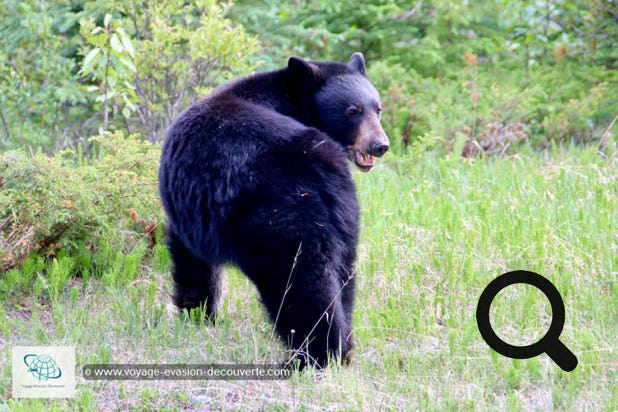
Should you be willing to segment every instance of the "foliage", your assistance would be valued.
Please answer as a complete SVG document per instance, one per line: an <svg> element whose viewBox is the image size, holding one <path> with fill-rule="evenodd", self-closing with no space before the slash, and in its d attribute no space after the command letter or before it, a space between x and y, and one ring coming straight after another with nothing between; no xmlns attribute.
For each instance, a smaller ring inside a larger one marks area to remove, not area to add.
<svg viewBox="0 0 618 412"><path fill-rule="evenodd" d="M150 141L161 140L163 132L177 114L192 100L226 79L249 71L253 68L244 58L256 48L256 40L225 17L226 7L213 0L204 0L189 3L177 0L165 0L157 2L122 0L20 1L0 0L0 60L5 62L0 71L0 148L41 147L50 152L66 147L85 143L84 138L97 133L99 129L124 129L147 136Z"/></svg>
<svg viewBox="0 0 618 412"><path fill-rule="evenodd" d="M256 49L256 40L246 34L242 28L233 24L224 17L225 9L213 0L191 1L190 6L180 7L175 0L153 2L142 1L135 5L136 9L124 20L127 27L132 27L133 36L137 39L135 65L140 68L134 79L139 130L153 142L162 139L162 134L175 118L192 100L204 95L221 82L250 71L252 67L245 58Z"/></svg>
<svg viewBox="0 0 618 412"><path fill-rule="evenodd" d="M233 24L225 18L225 8L213 0L202 0L189 3L176 0L168 0L156 2L117 0L106 6L115 11L121 26L130 34L135 53L131 63L140 69L133 73L127 86L134 96L125 103L136 115L128 120L123 126L132 131L141 133L153 142L161 140L165 130L176 116L193 100L205 94L223 81L252 70L252 66L245 60L245 56L252 53L256 46L256 40L246 34L242 28ZM82 30L87 33L88 29L82 21ZM98 10L89 4L93 14ZM85 48L83 54L94 52Z"/></svg>
<svg viewBox="0 0 618 412"><path fill-rule="evenodd" d="M513 49L521 48L526 58L525 65L535 64L553 60L559 62L567 56L576 58L583 62L603 65L609 68L616 68L618 63L618 53L613 46L618 38L618 28L615 23L618 16L618 7L615 3L601 0L529 0L518 2L509 2L500 15L501 25L509 35L510 45Z"/></svg>
<svg viewBox="0 0 618 412"><path fill-rule="evenodd" d="M119 250L129 251L143 241L152 242L163 217L158 198L156 172L158 168L159 147L140 140L135 136L126 138L120 132L97 137L92 139L98 153L96 158L85 157L79 151L65 150L52 157L39 153L31 156L19 151L8 151L0 156L0 273L18 264L33 253L53 257L60 249L69 254L78 254L84 251L96 255L100 242Z"/></svg>
<svg viewBox="0 0 618 412"><path fill-rule="evenodd" d="M618 112L618 77L616 73L618 28L615 23L618 7L613 2L554 0L510 1L506 0L458 1L431 0L423 1L381 0L361 5L351 0L337 2L307 1L237 0L230 15L259 36L265 47L256 57L267 67L280 66L291 53L317 59L346 60L353 51L362 50L368 59L370 75L383 95L385 128L395 142L410 143L424 135L438 135L451 151L458 136L463 136L469 146L492 147L491 152L503 153L495 147L514 149L524 144L543 149L553 142L562 143L573 141L579 143L598 142ZM503 141L504 145L488 144Z"/></svg>
<svg viewBox="0 0 618 412"><path fill-rule="evenodd" d="M369 3L316 1L239 0L233 5L207 0L189 3L178 0L154 2L121 0L22 2L0 1L0 57L8 63L0 68L0 147L41 146L48 151L85 142L84 137L103 129L123 129L144 135L151 141L159 141L170 122L189 102L226 80L260 65L265 70L280 67L292 53L315 59L346 60L353 51L362 50L368 59L371 72L383 94L385 126L395 143L407 144L425 135L439 135L449 150L460 135L470 143L483 148L482 137L511 124L523 124L526 137L509 143L510 151L526 143L541 149L555 142L597 143L607 130L613 136L612 122L618 113L616 72L618 27L615 23L618 5L600 0L486 0L472 2L468 0L377 0ZM258 35L263 46L256 54L257 41L248 32Z"/></svg>
<svg viewBox="0 0 618 412"><path fill-rule="evenodd" d="M15 147L25 147L30 145L63 146L72 138L77 138L83 123L87 123L90 116L87 94L73 76L78 69L75 53L80 42L73 31L69 20L65 19L66 13L70 13L70 8L59 1L51 2L0 0L0 61L4 63L0 67L0 113L2 121L0 148Z"/></svg>
<svg viewBox="0 0 618 412"><path fill-rule="evenodd" d="M134 50L131 40L122 28L116 27L112 24L112 14L105 14L103 26L94 27L94 20L83 21L81 25L83 37L89 46L95 46L86 55L82 63L80 75L90 75L99 84L88 88L89 91L99 91L101 94L95 98L95 102L102 102L103 130L107 130L109 123L109 105L122 99L124 104L122 111L124 118L129 118L131 113L136 108L132 101L136 99L132 78L136 74L136 69L132 61L134 56Z"/></svg>
<svg viewBox="0 0 618 412"><path fill-rule="evenodd" d="M567 50L557 51L575 57L582 57L592 52L601 52L606 58L592 58L611 67L616 63L615 44L618 37L615 21L618 6L599 0L528 0L524 1L494 0L471 1L467 0L446 1L442 0L378 0L360 5L352 0L329 2L324 0L311 1L237 0L232 9L232 17L260 36L265 45L263 54L271 57L267 62L296 53L317 59L329 58L340 60L350 56L349 50L363 50L371 60L384 60L410 67L423 75L446 74L448 67L440 67L440 63L459 63L463 52L472 48L483 57L496 60L517 50L525 65L530 59L541 58L537 62L553 62L555 48L566 46Z"/></svg>

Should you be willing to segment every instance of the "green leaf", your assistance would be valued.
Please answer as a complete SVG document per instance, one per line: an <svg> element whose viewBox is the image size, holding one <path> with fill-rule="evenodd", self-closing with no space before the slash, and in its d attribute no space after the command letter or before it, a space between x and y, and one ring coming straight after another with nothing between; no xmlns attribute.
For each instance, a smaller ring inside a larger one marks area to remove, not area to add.
<svg viewBox="0 0 618 412"><path fill-rule="evenodd" d="M115 33L111 35L110 42L112 49L118 53L122 53L123 51L123 47L118 37Z"/></svg>
<svg viewBox="0 0 618 412"><path fill-rule="evenodd" d="M104 18L104 25L105 27L109 27L112 20L112 15L110 14L106 14Z"/></svg>
<svg viewBox="0 0 618 412"><path fill-rule="evenodd" d="M98 66L99 70L104 70L106 65L108 64L108 56L107 54L103 54L102 57L99 62Z"/></svg>
<svg viewBox="0 0 618 412"><path fill-rule="evenodd" d="M120 34L120 39L125 49L129 54L132 57L134 57L134 49L131 41L130 38L123 33Z"/></svg>
<svg viewBox="0 0 618 412"><path fill-rule="evenodd" d="M84 60L81 71L83 74L87 74L91 72L93 67L96 62L95 58L97 57L101 49L97 48L93 48L87 55Z"/></svg>
<svg viewBox="0 0 618 412"><path fill-rule="evenodd" d="M122 64L121 60L122 60L119 56L115 54L111 54L110 56L111 62L110 69L113 69L116 74L121 77L124 78L126 77L126 72Z"/></svg>
<svg viewBox="0 0 618 412"><path fill-rule="evenodd" d="M103 102L106 100L110 101L111 100L115 97L116 93L115 89L110 91L108 91L107 95L103 94L100 95L95 98L95 101L98 102Z"/></svg>
<svg viewBox="0 0 618 412"><path fill-rule="evenodd" d="M122 58L121 57L120 62L132 72L134 73L136 72L136 68L132 62L128 59L124 58Z"/></svg>
<svg viewBox="0 0 618 412"><path fill-rule="evenodd" d="M549 28L556 32L559 32L563 30L561 26L557 23L553 21L550 21L549 24Z"/></svg>
<svg viewBox="0 0 618 412"><path fill-rule="evenodd" d="M136 106L132 103L126 94L123 94L122 96L127 108L131 111L135 111L136 110Z"/></svg>

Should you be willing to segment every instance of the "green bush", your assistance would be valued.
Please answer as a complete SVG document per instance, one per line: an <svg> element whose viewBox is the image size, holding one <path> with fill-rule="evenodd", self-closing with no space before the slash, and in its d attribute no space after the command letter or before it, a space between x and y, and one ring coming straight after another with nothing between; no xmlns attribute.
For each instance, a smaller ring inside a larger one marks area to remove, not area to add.
<svg viewBox="0 0 618 412"><path fill-rule="evenodd" d="M85 142L84 137L96 134L101 130L126 130L130 133L139 133L152 141L159 141L172 120L188 103L228 78L249 72L254 68L246 59L257 47L257 39L246 34L243 28L225 17L227 6L214 0L191 1L165 0L155 2L122 0L66 1L0 0L0 86L0 149L40 147L48 153Z"/></svg>
<svg viewBox="0 0 618 412"><path fill-rule="evenodd" d="M406 145L425 135L439 136L444 143L443 150L453 150L457 137L462 136L465 144L462 148L465 156L475 156L481 151L490 154L518 151L523 144L535 149L544 149L553 143L564 144L598 143L606 131L615 135L613 128L608 128L618 112L618 102L615 98L618 80L600 68L562 63L552 66L530 68L527 75L524 70L513 70L508 67L497 67L482 61L476 54L468 52L463 55L459 71L455 71L448 77L435 78L422 76L417 71L398 65L379 62L369 65L369 75L381 93L384 107L383 120L385 129L395 144L401 142Z"/></svg>
<svg viewBox="0 0 618 412"><path fill-rule="evenodd" d="M460 146L454 143L460 138L466 155L517 150L523 143L540 150L554 143L565 144L598 142L618 112L618 77L615 70L618 33L613 17L618 9L598 1L593 2L560 0L518 1L489 0L476 2L432 0L428 1L380 0L361 5L351 0L337 2L311 1L236 0L230 15L259 37L264 46L256 56L268 68L280 67L291 53L311 58L345 61L353 51L362 51L367 56L370 76L382 94L384 110L383 124L394 145L411 143L423 136L439 136L447 151Z"/></svg>
<svg viewBox="0 0 618 412"><path fill-rule="evenodd" d="M160 153L160 147L134 137L125 138L120 132L91 139L98 155L89 158L69 150L50 157L41 153L27 155L20 151L9 151L0 155L0 273L18 265L33 254L50 257L62 250L65 254L73 256L96 254L101 250L114 250L129 253L144 244L152 246L164 216L159 199L157 187L158 160ZM102 269L111 263L101 260Z"/></svg>
<svg viewBox="0 0 618 412"><path fill-rule="evenodd" d="M108 6L109 12L116 11L117 21L109 30L95 25L94 20L82 21L81 33L89 44L82 49L85 55L100 50L101 62L91 78L99 88L99 95L109 84L108 79L114 81L116 93L109 97L117 107L111 113L109 109L102 111L118 118L118 126L144 135L152 142L162 140L164 132L178 114L193 100L204 95L225 80L251 71L253 67L245 57L253 53L257 45L256 39L248 35L242 27L225 18L225 8L213 0L201 0L188 3L175 0L129 2L125 0L116 0L115 4ZM114 44L114 36L122 40L125 32L132 38L130 50L123 52L126 42L117 40ZM111 57L112 64L104 58L106 50ZM103 37L108 43L97 41L97 37ZM106 99L102 99L101 104L105 105ZM122 93L123 100L118 99Z"/></svg>

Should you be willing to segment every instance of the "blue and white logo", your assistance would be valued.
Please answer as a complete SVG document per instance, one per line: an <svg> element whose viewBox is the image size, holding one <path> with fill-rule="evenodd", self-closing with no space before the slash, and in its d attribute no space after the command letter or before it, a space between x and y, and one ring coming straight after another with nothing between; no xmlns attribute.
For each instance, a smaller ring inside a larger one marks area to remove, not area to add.
<svg viewBox="0 0 618 412"><path fill-rule="evenodd" d="M74 346L12 346L12 396L17 399L22 398L74 398L76 394L76 379L75 375L76 359ZM2 402L0 402L0 412L2 411Z"/></svg>
<svg viewBox="0 0 618 412"><path fill-rule="evenodd" d="M23 357L24 364L28 367L28 371L39 381L46 381L52 379L57 379L62 376L62 372L52 357L46 354L28 354Z"/></svg>

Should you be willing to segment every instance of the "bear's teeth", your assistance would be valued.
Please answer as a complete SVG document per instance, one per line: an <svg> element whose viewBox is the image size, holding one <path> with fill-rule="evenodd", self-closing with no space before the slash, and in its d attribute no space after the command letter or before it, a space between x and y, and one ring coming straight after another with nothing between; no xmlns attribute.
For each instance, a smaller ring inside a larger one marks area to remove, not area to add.
<svg viewBox="0 0 618 412"><path fill-rule="evenodd" d="M357 166L363 171L367 171L373 167L375 162L375 157L359 150L353 150L354 156L354 160Z"/></svg>
<svg viewBox="0 0 618 412"><path fill-rule="evenodd" d="M365 163L369 164L373 164L375 160L375 157L371 155L363 153L361 153L362 158Z"/></svg>

